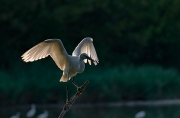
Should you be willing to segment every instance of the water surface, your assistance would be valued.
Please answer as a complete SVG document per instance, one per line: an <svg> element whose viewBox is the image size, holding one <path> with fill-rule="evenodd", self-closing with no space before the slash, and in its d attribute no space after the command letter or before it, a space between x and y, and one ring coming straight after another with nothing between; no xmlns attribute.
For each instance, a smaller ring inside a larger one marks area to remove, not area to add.
<svg viewBox="0 0 180 118"><path fill-rule="evenodd" d="M145 111L146 113L146 114L145 118L180 118L180 106L164 106L162 107L73 107L65 114L64 118L134 118L135 114L140 111ZM0 108L0 112L1 118L9 118L17 112L20 112L21 114L20 118L26 118L26 114L27 112L30 108L30 106L28 107L2 107ZM49 114L48 118L58 118L58 117L62 110L62 108L58 107L48 107L48 105L46 106L37 106L37 111L34 117L31 118L35 118L41 113L45 111L43 110L48 110Z"/></svg>

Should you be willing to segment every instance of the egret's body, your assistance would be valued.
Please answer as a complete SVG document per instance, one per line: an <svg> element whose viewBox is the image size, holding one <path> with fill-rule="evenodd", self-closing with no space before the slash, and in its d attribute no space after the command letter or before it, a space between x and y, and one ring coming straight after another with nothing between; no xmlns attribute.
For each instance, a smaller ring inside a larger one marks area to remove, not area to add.
<svg viewBox="0 0 180 118"><path fill-rule="evenodd" d="M63 74L61 78L60 79L61 82L66 82L76 75L77 73L81 73L84 71L85 67L85 63L89 62L90 66L91 64L91 60L96 66L99 62L93 43L93 39L89 37L87 37L82 40L75 49L72 54L72 56L67 53L60 39L48 39L36 45L30 49L22 55L22 59L26 62L31 62L47 57L49 54L55 62L58 67L63 71Z"/></svg>
<svg viewBox="0 0 180 118"><path fill-rule="evenodd" d="M65 65L67 65L63 71L63 74L60 80L60 81L65 82L69 81L68 80L67 78L69 78L69 79L73 77L78 73L82 73L84 71L85 67L84 61L82 59L81 60L79 56L73 56L69 55L70 59L69 57L69 62L67 62L67 64Z"/></svg>
<svg viewBox="0 0 180 118"><path fill-rule="evenodd" d="M10 118L20 118L20 112L17 112L16 115L11 116Z"/></svg>
<svg viewBox="0 0 180 118"><path fill-rule="evenodd" d="M36 117L39 118L47 118L48 116L48 111L46 110L41 114Z"/></svg>
<svg viewBox="0 0 180 118"><path fill-rule="evenodd" d="M31 108L26 114L27 115L25 116L29 118L34 116L36 112L36 107L34 103L33 105L32 103Z"/></svg>
<svg viewBox="0 0 180 118"><path fill-rule="evenodd" d="M146 112L144 111L138 111L140 112L136 113L135 118L144 118L146 116Z"/></svg>

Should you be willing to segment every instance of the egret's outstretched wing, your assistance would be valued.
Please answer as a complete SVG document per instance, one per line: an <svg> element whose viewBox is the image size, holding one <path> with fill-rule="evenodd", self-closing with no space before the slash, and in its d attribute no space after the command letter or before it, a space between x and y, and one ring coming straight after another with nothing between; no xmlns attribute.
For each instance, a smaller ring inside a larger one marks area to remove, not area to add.
<svg viewBox="0 0 180 118"><path fill-rule="evenodd" d="M83 53L85 53L94 60L94 64L97 65L97 63L99 63L98 57L97 56L96 51L93 44L93 39L89 37L85 38L78 44L78 45L75 49L72 54L72 56L78 56ZM88 60L88 61L91 66L91 60ZM85 63L87 63L87 60L84 60Z"/></svg>
<svg viewBox="0 0 180 118"><path fill-rule="evenodd" d="M49 54L55 62L58 67L62 70L63 70L66 64L66 63L69 59L68 60L68 55L60 39L48 39L36 45L27 51L21 56L24 61L27 62L31 62L47 57Z"/></svg>

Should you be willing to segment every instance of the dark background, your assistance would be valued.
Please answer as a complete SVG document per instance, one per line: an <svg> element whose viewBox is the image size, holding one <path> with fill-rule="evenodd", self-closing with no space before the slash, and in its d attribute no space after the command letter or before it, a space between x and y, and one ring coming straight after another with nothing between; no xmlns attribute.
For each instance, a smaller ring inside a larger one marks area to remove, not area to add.
<svg viewBox="0 0 180 118"><path fill-rule="evenodd" d="M82 99L82 102L94 102L128 100L147 100L151 99L180 98L179 93L180 77L179 73L180 65L180 13L180 1L178 0L128 0L80 0L76 1L64 0L10 0L0 0L0 50L1 54L0 59L0 105L6 105L32 103L56 103L65 101L65 83L58 83L62 73L56 66L50 57L33 63L24 63L21 59L21 55L26 51L38 43L49 38L57 38L61 39L68 53L71 54L79 42L86 37L93 37L94 43L100 62L98 66L87 66L84 73L78 77L77 82L83 83L86 79L90 79L90 83L89 87L84 95L84 98L91 96L97 95L97 97L88 99ZM57 79L48 79L53 77Z"/></svg>

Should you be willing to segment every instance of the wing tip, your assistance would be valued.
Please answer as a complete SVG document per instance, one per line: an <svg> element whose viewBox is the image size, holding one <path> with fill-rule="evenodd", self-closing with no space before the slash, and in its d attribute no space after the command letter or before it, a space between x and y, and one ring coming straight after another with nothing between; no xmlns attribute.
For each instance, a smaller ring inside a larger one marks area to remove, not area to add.
<svg viewBox="0 0 180 118"><path fill-rule="evenodd" d="M60 39L56 38L51 38L53 39L48 39L44 40L45 42L58 41L62 42Z"/></svg>
<svg viewBox="0 0 180 118"><path fill-rule="evenodd" d="M93 38L90 37L91 41L93 41Z"/></svg>
<svg viewBox="0 0 180 118"><path fill-rule="evenodd" d="M95 66L99 64L99 61L97 60L94 62Z"/></svg>
<svg viewBox="0 0 180 118"><path fill-rule="evenodd" d="M93 38L89 37L85 37L87 38L83 38L89 40L89 38L92 42L93 40Z"/></svg>

